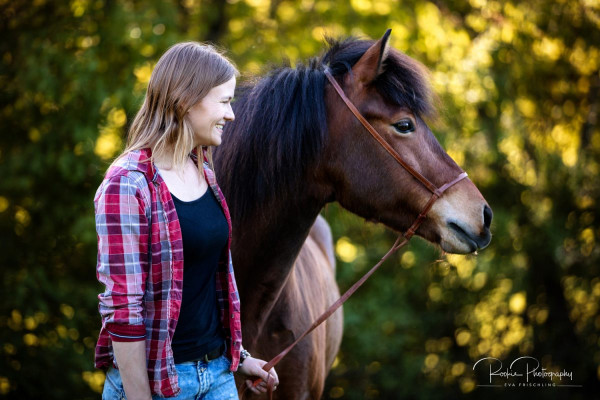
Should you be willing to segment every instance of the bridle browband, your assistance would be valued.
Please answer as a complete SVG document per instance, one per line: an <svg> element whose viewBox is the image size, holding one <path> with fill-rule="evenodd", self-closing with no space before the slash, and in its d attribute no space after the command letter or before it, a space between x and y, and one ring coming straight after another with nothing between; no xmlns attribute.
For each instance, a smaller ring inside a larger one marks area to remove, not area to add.
<svg viewBox="0 0 600 400"><path fill-rule="evenodd" d="M440 198L445 191L468 176L464 171L453 180L444 184L438 188L426 178L408 164L402 158L391 146L362 115L346 95L327 67L323 72L342 100L358 120L381 146L409 173L426 187L432 194L425 206L411 226L402 234L397 238L394 244L391 248L381 259L378 263L374 266L359 280L350 288L334 303L303 333L289 346L263 366L264 371L268 371L278 363L298 342L315 329L340 307L379 267L385 260L408 242L425 219L427 214L431 209L436 200ZM267 383L269 398L272 398L273 383L269 378ZM263 380L259 378L253 382L253 386L256 386Z"/></svg>

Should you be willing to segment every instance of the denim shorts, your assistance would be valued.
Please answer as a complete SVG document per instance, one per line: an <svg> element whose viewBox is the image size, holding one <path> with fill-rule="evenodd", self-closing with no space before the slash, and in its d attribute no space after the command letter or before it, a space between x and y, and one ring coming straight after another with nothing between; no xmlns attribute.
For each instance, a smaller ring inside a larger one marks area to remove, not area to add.
<svg viewBox="0 0 600 400"><path fill-rule="evenodd" d="M169 399L180 400L207 400L238 399L238 395L233 373L229 371L230 361L224 354L220 357L209 361L194 361L181 363L175 365L178 376L178 380L181 391L179 395ZM126 398L119 372L116 368L110 367L106 375L102 397L103 400L125 400ZM154 400L164 399L158 396L153 396Z"/></svg>

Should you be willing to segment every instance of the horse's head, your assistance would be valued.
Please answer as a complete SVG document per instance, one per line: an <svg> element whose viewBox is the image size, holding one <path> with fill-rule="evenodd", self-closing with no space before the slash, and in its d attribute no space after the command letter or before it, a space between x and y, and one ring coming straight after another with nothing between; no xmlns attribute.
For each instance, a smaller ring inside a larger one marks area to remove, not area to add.
<svg viewBox="0 0 600 400"><path fill-rule="evenodd" d="M324 57L347 96L362 114L379 133L409 165L438 187L456 178L463 171L442 148L422 118L432 110L426 69L419 63L388 45L389 31L377 42L351 41L335 44ZM369 220L380 222L398 231L404 231L412 224L431 196L430 192L392 157L384 149L366 130L349 110L331 85L327 85L325 91L329 137L325 146L321 179L331 192L331 196L347 209ZM470 253L487 246L491 240L490 227L492 211L475 185L468 179L464 179L448 189L436 202L416 234L430 241L439 244L443 250L453 253Z"/></svg>

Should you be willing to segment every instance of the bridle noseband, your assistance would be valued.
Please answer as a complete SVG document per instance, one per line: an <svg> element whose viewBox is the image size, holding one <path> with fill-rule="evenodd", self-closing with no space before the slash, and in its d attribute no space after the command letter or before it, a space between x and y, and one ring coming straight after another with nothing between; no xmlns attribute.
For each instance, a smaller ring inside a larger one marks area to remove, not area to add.
<svg viewBox="0 0 600 400"><path fill-rule="evenodd" d="M463 179L467 177L467 173L463 172L454 179L438 188L426 178L404 161L401 157L390 145L361 114L358 110L345 94L343 90L333 76L327 67L324 72L327 78L338 94L350 110L366 129L397 162L407 171L427 188L432 194L425 206L411 226L402 234L397 239L392 247L381 259L378 263L374 266L359 280L350 288L334 303L303 333L289 346L263 366L264 371L268 371L278 363L298 342L315 329L340 307L379 267L386 259L399 249L408 243L408 242L425 219L427 214L431 209L436 200L440 198L445 191ZM270 378L267 383L269 398L272 398L273 385ZM259 378L253 382L253 386L257 386L262 379Z"/></svg>

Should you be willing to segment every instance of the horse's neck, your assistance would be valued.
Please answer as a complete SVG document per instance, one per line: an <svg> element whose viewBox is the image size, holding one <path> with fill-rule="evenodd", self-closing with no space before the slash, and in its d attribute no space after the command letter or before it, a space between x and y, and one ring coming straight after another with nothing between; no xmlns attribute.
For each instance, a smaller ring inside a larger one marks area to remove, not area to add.
<svg viewBox="0 0 600 400"><path fill-rule="evenodd" d="M250 341L256 340L271 310L278 298L291 272L295 261L323 204L315 200L295 198L294 204L286 203L263 208L234 227L234 242L232 247L236 277L241 298L245 333L249 334Z"/></svg>

